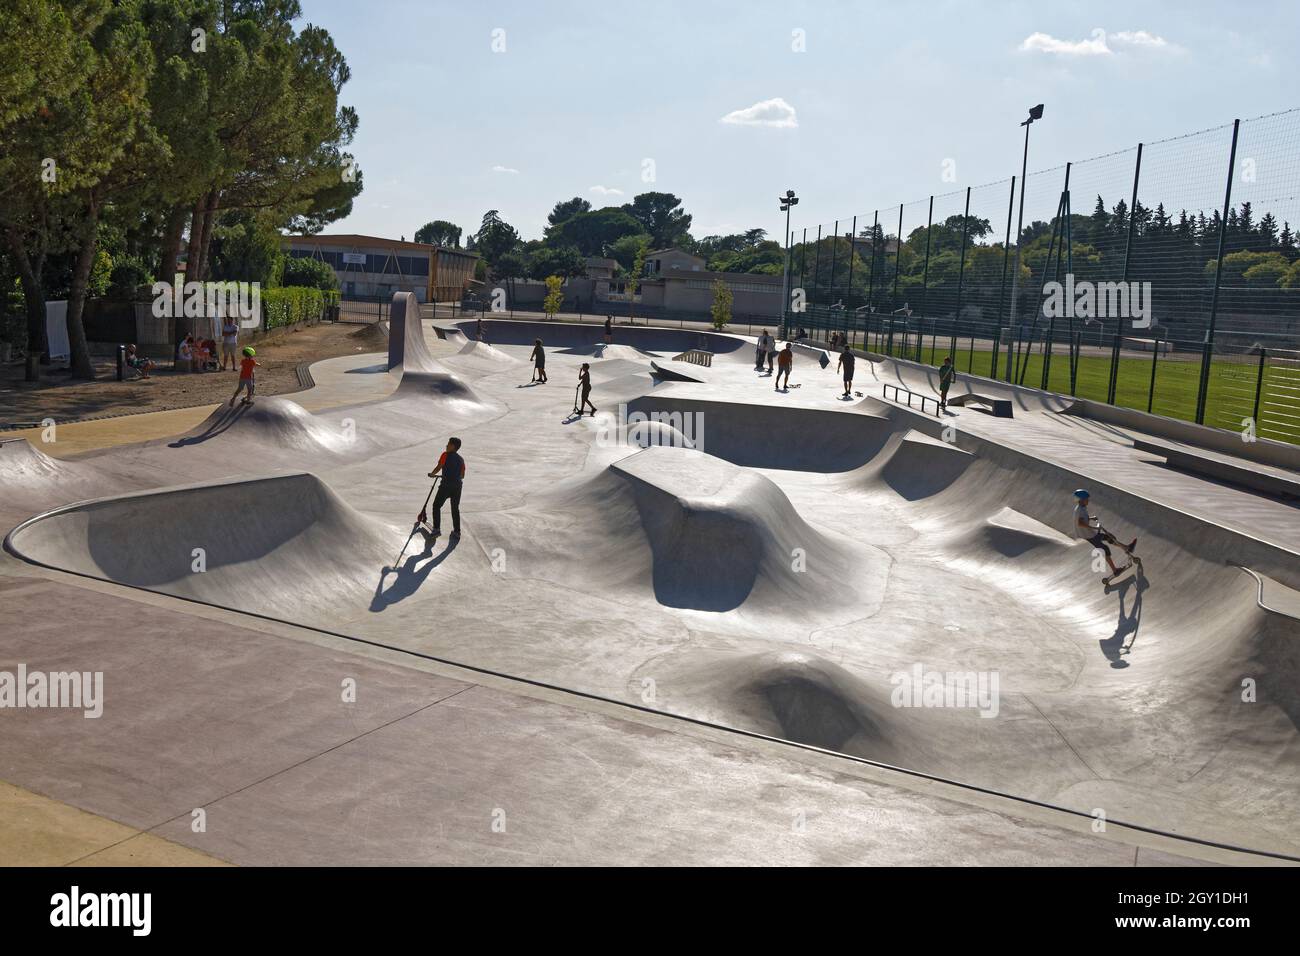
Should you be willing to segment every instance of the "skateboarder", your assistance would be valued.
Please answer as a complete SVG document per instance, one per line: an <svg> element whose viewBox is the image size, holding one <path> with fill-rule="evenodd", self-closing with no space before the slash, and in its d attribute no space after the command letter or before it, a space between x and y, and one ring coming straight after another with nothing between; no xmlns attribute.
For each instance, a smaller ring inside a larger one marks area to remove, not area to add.
<svg viewBox="0 0 1300 956"><path fill-rule="evenodd" d="M534 379L544 383L548 382L545 369L545 355L542 341L539 337L535 342L531 357L534 361Z"/></svg>
<svg viewBox="0 0 1300 956"><path fill-rule="evenodd" d="M851 396L856 358L847 343L845 343L837 365L837 370L842 371L845 397Z"/></svg>
<svg viewBox="0 0 1300 956"><path fill-rule="evenodd" d="M955 379L955 369L952 356L946 356L942 365L939 370L940 380L940 393L941 397L940 408L945 410L947 403L947 395L949 390Z"/></svg>
<svg viewBox="0 0 1300 956"><path fill-rule="evenodd" d="M613 322L612 315L608 315L604 323L604 342L607 346L612 343L613 333Z"/></svg>
<svg viewBox="0 0 1300 956"><path fill-rule="evenodd" d="M579 374L579 382L581 393L581 401L576 410L579 416L583 413L587 406L590 406L592 418L598 409L590 402L589 398L592 386L590 378L589 363L582 363Z"/></svg>
<svg viewBox="0 0 1300 956"><path fill-rule="evenodd" d="M1102 528L1098 517L1090 515L1088 509L1090 494L1085 488L1074 491L1076 503L1074 510L1075 535L1103 552L1111 573L1109 577L1103 579L1103 583L1108 585L1112 579L1132 566L1132 561L1120 569L1114 563L1108 543L1115 544L1131 557L1138 538L1126 545L1119 541L1114 535Z"/></svg>
<svg viewBox="0 0 1300 956"><path fill-rule="evenodd" d="M255 361L255 351L253 347L245 346L242 351L244 357L240 364L240 377L235 391L230 400L228 405L233 406L241 391L247 390L247 396L242 400L241 405L253 405L254 388L255 384L254 377L254 368L261 364Z"/></svg>
<svg viewBox="0 0 1300 956"><path fill-rule="evenodd" d="M787 342L784 349L777 354L777 363L778 367L776 377L776 383L773 390L780 390L782 383L782 376L784 375L787 390L789 386L789 377L792 367L793 354L791 344Z"/></svg>
<svg viewBox="0 0 1300 956"><path fill-rule="evenodd" d="M464 460L459 454L462 443L458 437L451 437L434 470L427 477L436 478L441 471L442 479L432 504L433 512L432 533L435 538L440 534L441 506L450 500L453 527L451 538L456 540L461 536L459 507L466 468Z"/></svg>

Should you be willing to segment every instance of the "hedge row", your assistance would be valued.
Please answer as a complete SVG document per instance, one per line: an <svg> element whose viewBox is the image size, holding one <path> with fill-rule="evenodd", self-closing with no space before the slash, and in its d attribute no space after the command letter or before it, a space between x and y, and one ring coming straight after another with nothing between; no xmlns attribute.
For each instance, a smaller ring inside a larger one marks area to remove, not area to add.
<svg viewBox="0 0 1300 956"><path fill-rule="evenodd" d="M317 288L295 287L264 288L261 293L261 305L265 329L269 330L294 324L298 322L315 322L321 319L326 302L325 292Z"/></svg>

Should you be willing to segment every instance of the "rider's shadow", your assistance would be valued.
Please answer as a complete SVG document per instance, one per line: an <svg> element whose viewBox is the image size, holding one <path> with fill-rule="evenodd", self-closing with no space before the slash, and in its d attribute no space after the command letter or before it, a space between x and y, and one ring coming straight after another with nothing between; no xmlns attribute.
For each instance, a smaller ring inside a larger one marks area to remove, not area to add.
<svg viewBox="0 0 1300 956"><path fill-rule="evenodd" d="M443 562L456 548L458 540L452 537L443 551L432 557L434 541L426 536L426 546L423 552L409 556L403 565L395 570L396 575L391 585L385 590L384 585L386 578L394 569L387 567L383 569L370 606L371 612L381 612L390 606L414 594L433 570Z"/></svg>
<svg viewBox="0 0 1300 956"><path fill-rule="evenodd" d="M1135 577L1106 589L1106 593L1117 592L1119 599L1119 616L1114 635L1099 642L1099 647L1113 669L1126 669L1130 663L1124 658L1131 650L1137 636L1141 620L1143 593L1151 585L1139 569Z"/></svg>

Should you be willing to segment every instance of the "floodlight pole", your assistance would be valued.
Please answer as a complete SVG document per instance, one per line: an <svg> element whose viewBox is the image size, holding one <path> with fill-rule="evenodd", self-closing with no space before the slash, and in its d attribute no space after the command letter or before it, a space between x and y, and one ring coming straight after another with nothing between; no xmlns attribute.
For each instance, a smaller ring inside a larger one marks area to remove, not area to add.
<svg viewBox="0 0 1300 956"><path fill-rule="evenodd" d="M1042 116L1042 104L1030 109L1030 116L1020 124L1026 128L1020 189L1019 211L1017 225L1017 250L1013 273L1012 298L1009 320L1009 329L1013 337L1017 317L1019 268L1021 263L1023 218L1027 167L1027 156L1030 124ZM1011 370L1008 369L1008 381L1011 381Z"/></svg>
<svg viewBox="0 0 1300 956"><path fill-rule="evenodd" d="M786 213L785 236L785 242L786 252L783 273L782 300L780 316L780 325L779 334L782 338L786 338L787 318L789 299L790 234L790 213L791 207L799 202L793 190L787 190L786 195L779 197L780 209Z"/></svg>

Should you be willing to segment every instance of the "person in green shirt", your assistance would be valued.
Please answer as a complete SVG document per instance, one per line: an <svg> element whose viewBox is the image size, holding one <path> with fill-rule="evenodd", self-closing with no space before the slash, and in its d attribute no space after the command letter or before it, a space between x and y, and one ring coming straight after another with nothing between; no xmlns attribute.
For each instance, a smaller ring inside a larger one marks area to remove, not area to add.
<svg viewBox="0 0 1300 956"><path fill-rule="evenodd" d="M947 402L947 394L955 379L956 372L952 357L946 356L939 370L940 380L940 397L941 395L940 408L942 409L946 408Z"/></svg>

